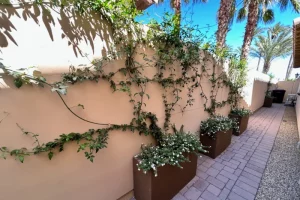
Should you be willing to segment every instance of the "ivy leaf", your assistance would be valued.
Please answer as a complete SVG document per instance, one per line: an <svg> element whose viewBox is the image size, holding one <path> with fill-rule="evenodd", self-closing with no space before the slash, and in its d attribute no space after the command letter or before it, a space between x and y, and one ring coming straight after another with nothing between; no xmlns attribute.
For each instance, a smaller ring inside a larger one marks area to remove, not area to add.
<svg viewBox="0 0 300 200"><path fill-rule="evenodd" d="M16 78L14 81L15 86L18 88L22 87L23 83L22 79L20 78Z"/></svg>
<svg viewBox="0 0 300 200"><path fill-rule="evenodd" d="M85 105L79 104L78 103L78 107L82 107L80 108L85 109L84 106Z"/></svg>
<svg viewBox="0 0 300 200"><path fill-rule="evenodd" d="M42 73L40 71L36 70L33 71L33 76L36 77L42 77Z"/></svg>
<svg viewBox="0 0 300 200"><path fill-rule="evenodd" d="M39 77L40 80L44 82L46 82L46 78L45 78L41 76L42 77Z"/></svg>
<svg viewBox="0 0 300 200"><path fill-rule="evenodd" d="M67 93L67 92L66 88L54 88L54 87L50 90L53 92L58 92L63 95L66 95Z"/></svg>
<svg viewBox="0 0 300 200"><path fill-rule="evenodd" d="M25 162L24 161L24 156L23 155L19 155L18 158L21 163Z"/></svg>
<svg viewBox="0 0 300 200"><path fill-rule="evenodd" d="M51 160L53 157L54 153L53 152L49 152L48 155L49 160Z"/></svg>

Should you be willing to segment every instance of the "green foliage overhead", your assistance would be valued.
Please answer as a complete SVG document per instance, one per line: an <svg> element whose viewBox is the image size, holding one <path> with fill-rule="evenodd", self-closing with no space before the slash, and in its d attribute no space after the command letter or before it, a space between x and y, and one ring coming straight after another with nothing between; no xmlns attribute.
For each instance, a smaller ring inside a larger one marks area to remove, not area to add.
<svg viewBox="0 0 300 200"><path fill-rule="evenodd" d="M275 21L274 5L280 7L281 11L285 11L288 7L291 7L295 12L299 13L300 11L300 2L296 0L269 0L265 1L261 0L255 0L259 2L259 12L258 16L259 20L267 24L267 23L271 23ZM247 17L249 8L248 7L250 3L250 1L244 1L242 7L238 10L237 19L238 22L245 20Z"/></svg>
<svg viewBox="0 0 300 200"><path fill-rule="evenodd" d="M251 49L250 56L263 58L264 62L263 69L263 73L268 73L269 70L271 66L272 61L277 58L282 57L286 57L292 54L293 46L292 30L290 27L277 23L276 25L272 27L267 30L266 34L262 34L258 35L254 42L254 44L252 48Z"/></svg>

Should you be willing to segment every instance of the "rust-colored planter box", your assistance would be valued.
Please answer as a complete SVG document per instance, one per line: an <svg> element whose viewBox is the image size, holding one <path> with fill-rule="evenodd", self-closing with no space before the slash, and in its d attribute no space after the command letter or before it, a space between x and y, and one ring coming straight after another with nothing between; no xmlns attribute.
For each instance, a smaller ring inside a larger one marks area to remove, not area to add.
<svg viewBox="0 0 300 200"><path fill-rule="evenodd" d="M266 96L265 98L263 107L272 107L273 99L272 97L268 97Z"/></svg>
<svg viewBox="0 0 300 200"><path fill-rule="evenodd" d="M234 129L233 128L233 132L232 132L234 135L239 136L247 129L249 119L249 115L245 116L242 117L237 115L231 114L228 116L233 119L236 119L238 123L239 127L239 131L238 131Z"/></svg>
<svg viewBox="0 0 300 200"><path fill-rule="evenodd" d="M191 153L186 155L191 162L185 162L179 164L184 168L182 169L176 166L166 165L157 169L158 175L159 176L155 177L153 171L148 171L146 175L142 171L138 171L136 164L139 162L136 158L133 158L133 164L134 186L134 195L136 200L170 200L187 184L196 176L197 164L197 155Z"/></svg>
<svg viewBox="0 0 300 200"><path fill-rule="evenodd" d="M210 152L204 154L214 159L222 153L230 144L231 143L232 129L229 130L225 132L221 132L221 131L216 133L216 137L217 138L213 139L206 135L200 135L200 140L203 146L211 146L211 148L206 149Z"/></svg>

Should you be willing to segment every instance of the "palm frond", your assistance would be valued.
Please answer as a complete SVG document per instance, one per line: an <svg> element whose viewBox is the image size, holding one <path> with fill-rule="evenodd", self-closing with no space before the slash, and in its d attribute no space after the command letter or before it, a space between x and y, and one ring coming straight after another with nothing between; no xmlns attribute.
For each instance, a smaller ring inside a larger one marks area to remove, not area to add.
<svg viewBox="0 0 300 200"><path fill-rule="evenodd" d="M266 28L258 27L254 30L254 37L255 37L261 34L266 30L268 30Z"/></svg>
<svg viewBox="0 0 300 200"><path fill-rule="evenodd" d="M240 22L245 20L248 14L248 11L246 7L241 7L243 8L239 9L237 16L237 22Z"/></svg>
<svg viewBox="0 0 300 200"><path fill-rule="evenodd" d="M270 63L275 59L279 57L284 57L288 56L292 53L293 47L293 41L291 32L291 28L278 23L273 27L268 29L266 34L259 34L256 38L254 43L252 47L251 46L250 56L255 57L262 57L265 63ZM274 34L276 34L275 38Z"/></svg>
<svg viewBox="0 0 300 200"><path fill-rule="evenodd" d="M300 11L300 4L299 0L290 0L290 1L295 12L299 13Z"/></svg>
<svg viewBox="0 0 300 200"><path fill-rule="evenodd" d="M173 8L175 7L175 1L174 0L170 0L170 7Z"/></svg>
<svg viewBox="0 0 300 200"><path fill-rule="evenodd" d="M233 24L235 16L236 16L236 0L233 0L233 2L231 6L230 13L229 26L231 26Z"/></svg>
<svg viewBox="0 0 300 200"><path fill-rule="evenodd" d="M263 12L262 13L262 19L265 24L271 23L274 22L275 18L274 15L274 11L272 9L268 9Z"/></svg>

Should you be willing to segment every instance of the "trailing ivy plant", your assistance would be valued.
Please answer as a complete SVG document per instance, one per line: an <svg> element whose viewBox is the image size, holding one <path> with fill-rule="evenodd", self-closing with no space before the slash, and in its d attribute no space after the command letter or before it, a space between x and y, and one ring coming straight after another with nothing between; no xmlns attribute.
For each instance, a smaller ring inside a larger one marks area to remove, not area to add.
<svg viewBox="0 0 300 200"><path fill-rule="evenodd" d="M200 131L201 136L199 137L206 135L213 139L217 138L216 137L216 133L219 132L225 132L231 129L239 130L238 124L236 120L234 119L230 119L230 118L218 115L216 115L216 116L208 118L207 120L201 122Z"/></svg>
<svg viewBox="0 0 300 200"><path fill-rule="evenodd" d="M102 129L91 129L86 132L82 133L78 133L74 132L67 134L61 134L58 138L46 143L41 143L38 138L39 135L28 131L26 131L17 124L23 134L27 135L33 138L36 146L31 149L24 148L16 149L10 149L7 147L0 147L0 156L5 159L9 156L15 157L15 159L23 163L26 156L35 155L42 153L47 153L49 159L52 159L56 152L63 152L65 144L72 142L76 142L78 144L78 148L77 152L84 151L85 157L92 162L93 162L95 155L99 150L107 147L108 132L112 130L120 130L125 131L127 130L134 131L136 127L132 127L127 125L122 125L118 126L114 125L110 127Z"/></svg>
<svg viewBox="0 0 300 200"><path fill-rule="evenodd" d="M152 169L156 177L158 168L165 165L169 165L176 166L182 168L181 163L189 161L185 154L186 153L193 153L197 154L202 153L208 152L204 148L200 142L198 137L194 134L184 132L182 127L181 130L177 131L173 134L164 134L162 138L159 142L157 146L149 145L142 145L141 149L141 153L134 157L138 160L137 168L138 166L138 170L142 170L145 174Z"/></svg>
<svg viewBox="0 0 300 200"><path fill-rule="evenodd" d="M236 115L241 117L248 116L252 113L251 110L244 108L235 108L231 109L230 115L231 114Z"/></svg>
<svg viewBox="0 0 300 200"><path fill-rule="evenodd" d="M222 68L226 60L230 55L229 51L225 48L223 49L219 49L214 45L209 44L205 43L202 48L203 48L204 52L203 51L204 56L202 59L201 67L200 82L200 88L201 92L200 95L204 100L204 110L208 112L210 115L212 117L216 115L217 108L221 108L225 106L228 102L228 100L224 100L220 102L217 101L218 92L223 88L228 86L226 84L228 81L225 70L222 70L219 74L216 70L221 67ZM206 94L201 83L203 81L205 81L206 78L211 84L210 94Z"/></svg>

